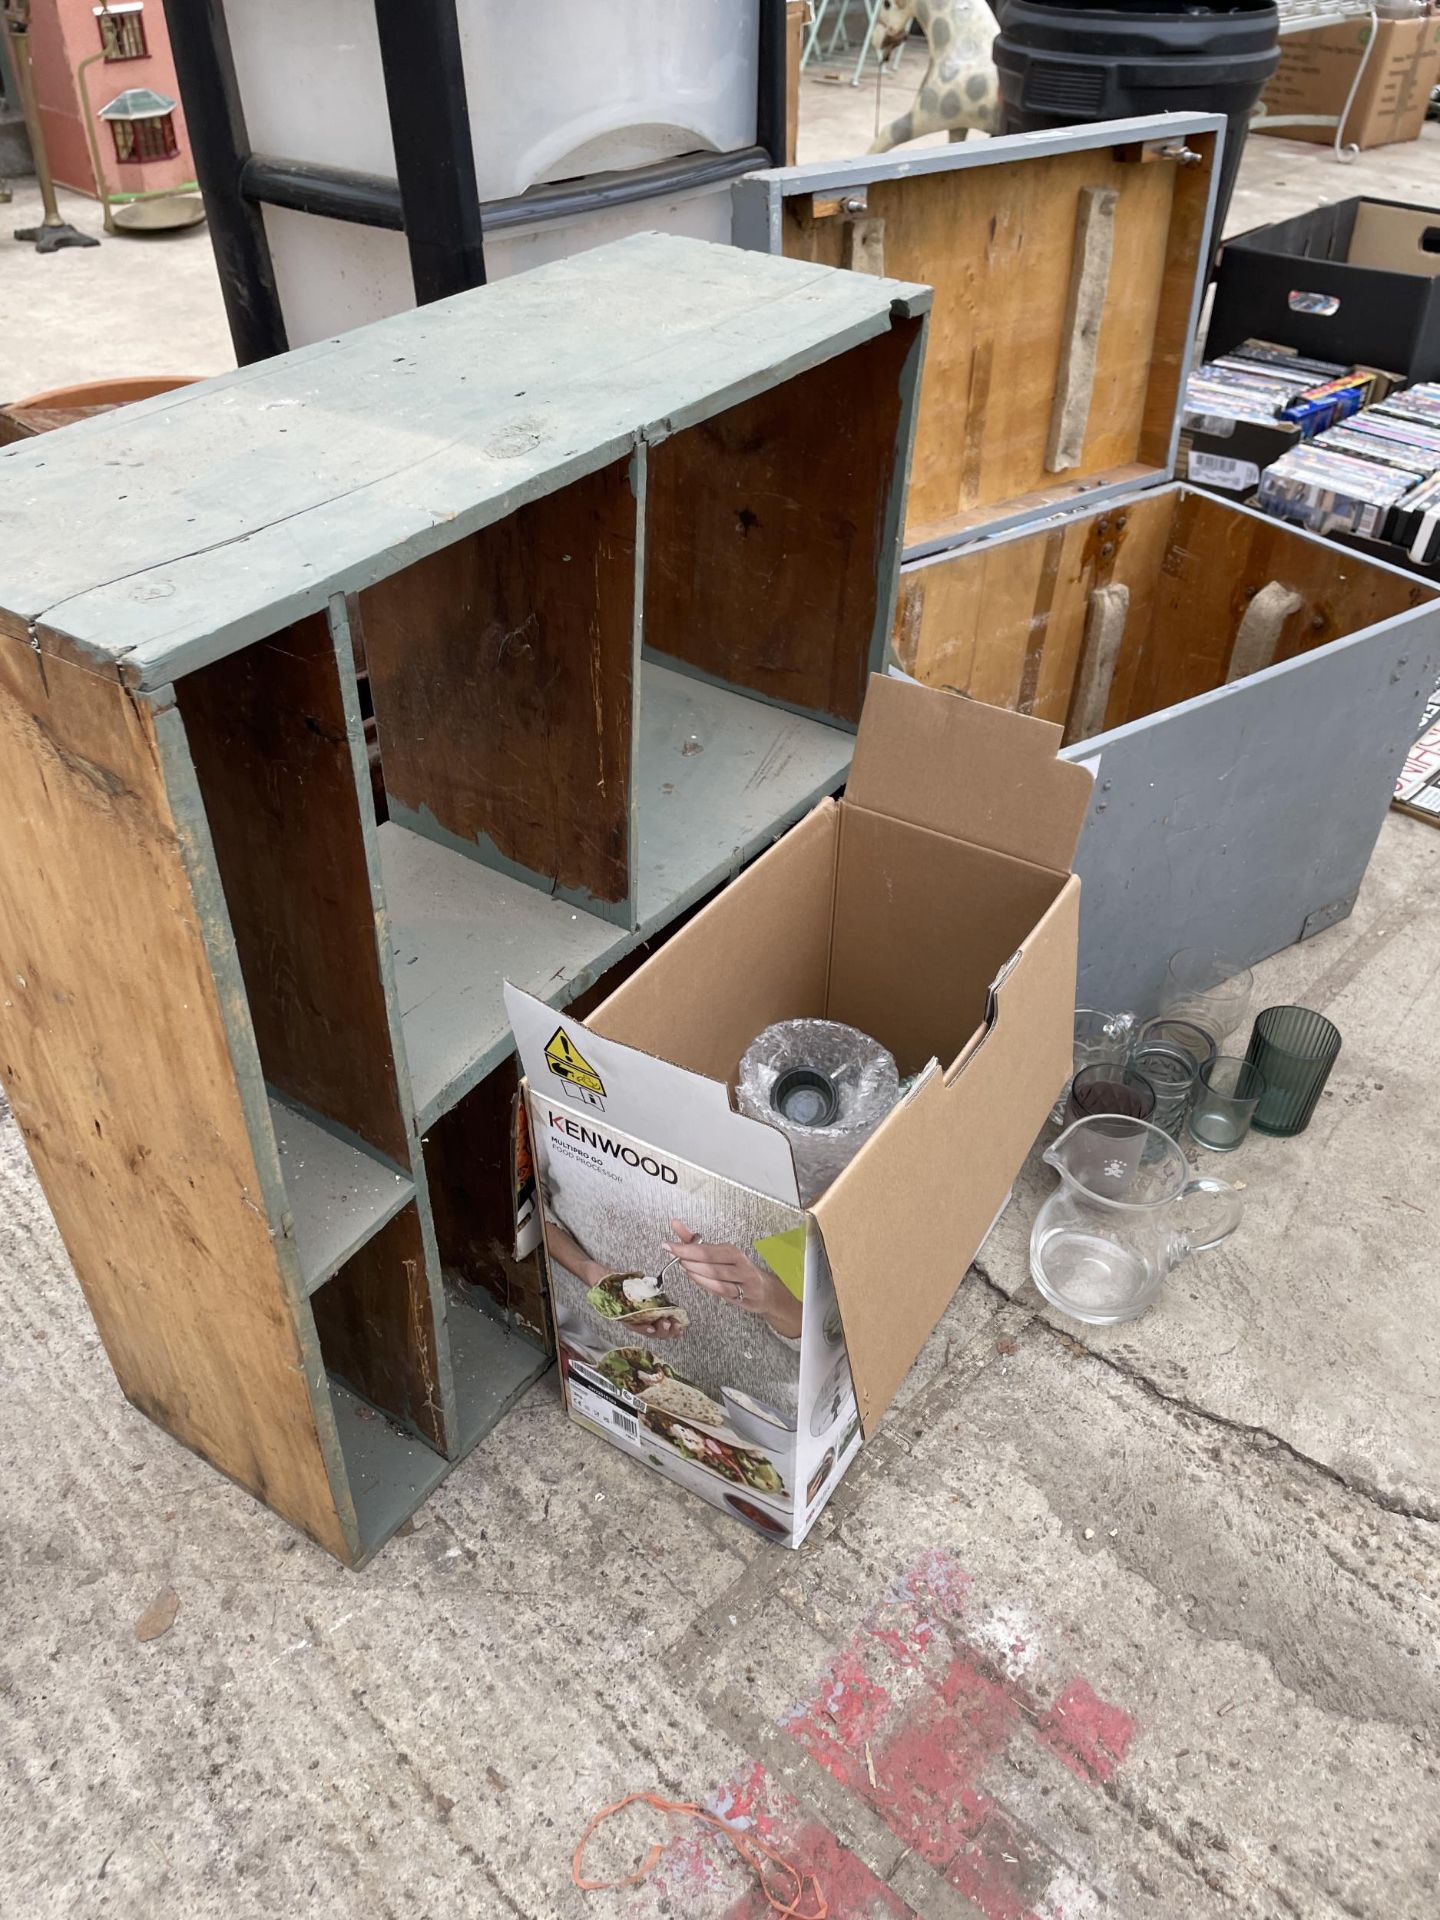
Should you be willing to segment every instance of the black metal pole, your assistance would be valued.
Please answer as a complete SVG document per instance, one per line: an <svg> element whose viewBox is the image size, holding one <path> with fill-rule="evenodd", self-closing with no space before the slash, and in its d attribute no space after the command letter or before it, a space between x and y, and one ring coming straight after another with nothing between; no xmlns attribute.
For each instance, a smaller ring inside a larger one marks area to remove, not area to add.
<svg viewBox="0 0 1440 1920"><path fill-rule="evenodd" d="M332 168L254 152L246 158L240 173L241 188L248 200L341 221L400 232L405 230L398 183L392 179L351 170Z"/></svg>
<svg viewBox="0 0 1440 1920"><path fill-rule="evenodd" d="M400 195L416 299L421 305L482 284L486 279L482 226L455 0L374 0Z"/></svg>
<svg viewBox="0 0 1440 1920"><path fill-rule="evenodd" d="M769 153L758 145L726 152L686 154L640 168L612 171L532 188L522 195L481 203L482 224L486 235L552 221L579 219L589 214L726 181L769 165ZM241 168L242 191L251 201L398 232L405 230L397 181L385 177L253 152Z"/></svg>
<svg viewBox="0 0 1440 1920"><path fill-rule="evenodd" d="M771 166L784 167L787 159L787 39L786 0L759 0L758 92L757 98L756 143L769 153Z"/></svg>
<svg viewBox="0 0 1440 1920"><path fill-rule="evenodd" d="M221 0L164 0L166 20L184 109L191 153L204 202L237 362L243 365L286 351L288 342L260 207L244 199L239 175L250 150Z"/></svg>

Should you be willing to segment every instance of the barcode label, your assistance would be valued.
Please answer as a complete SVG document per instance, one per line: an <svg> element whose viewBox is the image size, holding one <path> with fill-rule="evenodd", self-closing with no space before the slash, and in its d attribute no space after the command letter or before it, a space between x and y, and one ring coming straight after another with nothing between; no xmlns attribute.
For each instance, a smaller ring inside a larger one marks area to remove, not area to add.
<svg viewBox="0 0 1440 1920"><path fill-rule="evenodd" d="M1242 491L1258 485L1261 472L1256 464L1229 457L1191 449L1187 465L1187 477L1229 490Z"/></svg>
<svg viewBox="0 0 1440 1920"><path fill-rule="evenodd" d="M1219 438L1233 437L1237 423L1233 417L1191 411L1187 409L1184 418L1185 427Z"/></svg>
<svg viewBox="0 0 1440 1920"><path fill-rule="evenodd" d="M633 1442L639 1442L640 1429L638 1420L609 1398L576 1379L573 1367L569 1383L570 1404L573 1412Z"/></svg>
<svg viewBox="0 0 1440 1920"><path fill-rule="evenodd" d="M629 1408L639 1409L643 1404L635 1395L616 1385L604 1375L575 1359L571 1364L571 1375L596 1389L600 1395L610 1398Z"/></svg>

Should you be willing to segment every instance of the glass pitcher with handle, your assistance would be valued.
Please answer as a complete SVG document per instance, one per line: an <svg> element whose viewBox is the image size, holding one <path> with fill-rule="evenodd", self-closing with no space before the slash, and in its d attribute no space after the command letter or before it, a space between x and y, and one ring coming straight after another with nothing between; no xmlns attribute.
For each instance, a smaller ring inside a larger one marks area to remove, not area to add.
<svg viewBox="0 0 1440 1920"><path fill-rule="evenodd" d="M1169 1271L1188 1255L1218 1246L1239 1224L1244 1203L1234 1186L1210 1176L1194 1176L1182 1150L1168 1134L1147 1122L1123 1116L1103 1115L1077 1119L1042 1155L1060 1175L1060 1186L1043 1201L1032 1228L1030 1255L1032 1277L1043 1296L1068 1316L1093 1324L1111 1324L1135 1318L1151 1303Z"/></svg>

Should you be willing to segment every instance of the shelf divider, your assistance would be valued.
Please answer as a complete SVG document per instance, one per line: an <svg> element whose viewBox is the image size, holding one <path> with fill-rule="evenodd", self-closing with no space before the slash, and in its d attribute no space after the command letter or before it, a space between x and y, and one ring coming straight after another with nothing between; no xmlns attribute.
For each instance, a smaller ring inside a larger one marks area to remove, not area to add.
<svg viewBox="0 0 1440 1920"><path fill-rule="evenodd" d="M325 1127L270 1090L269 1106L306 1292L312 1293L327 1280L414 1196L414 1183L408 1176L373 1153Z"/></svg>

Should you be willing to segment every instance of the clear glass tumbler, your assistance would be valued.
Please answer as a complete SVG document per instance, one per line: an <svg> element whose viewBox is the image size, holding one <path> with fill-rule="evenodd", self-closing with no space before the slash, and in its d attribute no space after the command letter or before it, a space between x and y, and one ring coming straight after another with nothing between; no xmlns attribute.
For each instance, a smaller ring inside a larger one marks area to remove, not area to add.
<svg viewBox="0 0 1440 1920"><path fill-rule="evenodd" d="M1256 1017L1246 1057L1262 1072L1266 1085L1252 1120L1258 1131L1284 1137L1297 1135L1306 1129L1342 1045L1340 1032L1329 1020L1315 1011L1295 1006L1267 1007Z"/></svg>
<svg viewBox="0 0 1440 1920"><path fill-rule="evenodd" d="M1247 1135L1266 1084L1262 1071L1250 1061L1232 1056L1219 1055L1200 1070L1197 1089L1188 1120L1189 1136L1200 1146L1215 1152L1229 1152L1238 1147Z"/></svg>
<svg viewBox="0 0 1440 1920"><path fill-rule="evenodd" d="M1253 990L1252 970L1223 953L1194 947L1180 950L1169 961L1160 1003L1161 1014L1188 1021L1205 1031L1219 1053L1226 1039L1242 1025L1250 1007Z"/></svg>
<svg viewBox="0 0 1440 1920"><path fill-rule="evenodd" d="M1150 1122L1173 1136L1178 1136L1197 1084L1197 1062L1188 1050L1171 1044L1158 1042L1138 1046L1132 1058L1133 1069L1154 1088L1155 1103Z"/></svg>
<svg viewBox="0 0 1440 1920"><path fill-rule="evenodd" d="M1074 1017L1072 1072L1078 1072L1091 1064L1111 1063L1122 1066L1128 1063L1139 1025L1138 1016L1132 1012L1077 1007ZM1070 1090L1068 1082L1052 1109L1052 1121L1058 1125L1063 1121Z"/></svg>
<svg viewBox="0 0 1440 1920"><path fill-rule="evenodd" d="M1156 1102L1155 1091L1149 1081L1132 1069L1115 1063L1103 1062L1082 1068L1073 1078L1066 1106L1066 1125L1079 1119L1100 1115L1118 1115L1142 1121L1149 1121Z"/></svg>
<svg viewBox="0 0 1440 1920"><path fill-rule="evenodd" d="M1210 1032L1190 1019L1176 1016L1160 1016L1145 1023L1138 1036L1137 1051L1159 1046L1174 1048L1189 1056L1197 1069L1215 1056L1218 1049Z"/></svg>

